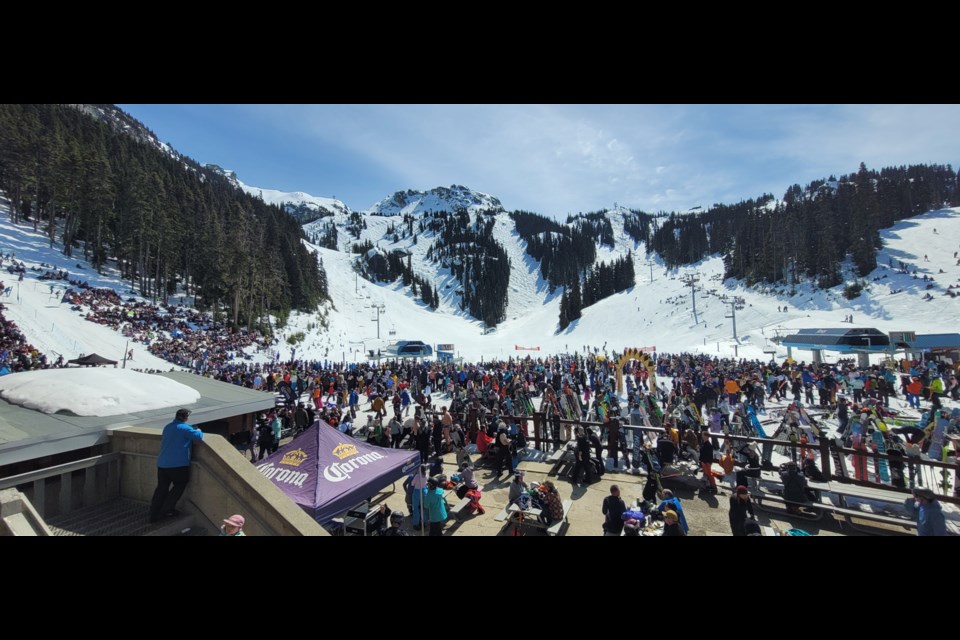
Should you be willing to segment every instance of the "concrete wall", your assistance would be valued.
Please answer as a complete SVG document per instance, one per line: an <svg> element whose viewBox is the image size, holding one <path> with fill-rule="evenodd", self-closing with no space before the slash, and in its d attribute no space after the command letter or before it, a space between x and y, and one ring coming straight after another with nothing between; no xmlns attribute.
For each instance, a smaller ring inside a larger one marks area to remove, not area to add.
<svg viewBox="0 0 960 640"><path fill-rule="evenodd" d="M50 536L51 532L28 499L19 491L15 489L0 490L0 536Z"/></svg>
<svg viewBox="0 0 960 640"><path fill-rule="evenodd" d="M328 535L326 531L258 471L252 464L221 436L206 434L203 441L194 443L190 482L178 506L179 510L192 513L198 517L198 524L218 529L224 518L234 514L242 514L247 521L243 531L252 536L287 535ZM129 428L111 432L112 450L121 454L120 496L150 502L157 483L156 457L159 451L161 430L138 428Z"/></svg>

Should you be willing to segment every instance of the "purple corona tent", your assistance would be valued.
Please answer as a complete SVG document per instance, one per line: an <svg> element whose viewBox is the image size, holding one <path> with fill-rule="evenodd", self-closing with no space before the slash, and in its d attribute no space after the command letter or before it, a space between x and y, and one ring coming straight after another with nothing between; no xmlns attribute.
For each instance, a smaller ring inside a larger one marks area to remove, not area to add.
<svg viewBox="0 0 960 640"><path fill-rule="evenodd" d="M389 449L367 444L349 437L319 419L312 426L276 452L259 463L257 468L289 497L321 524L325 524L341 513L371 497L386 486L414 471L420 463L420 452Z"/></svg>

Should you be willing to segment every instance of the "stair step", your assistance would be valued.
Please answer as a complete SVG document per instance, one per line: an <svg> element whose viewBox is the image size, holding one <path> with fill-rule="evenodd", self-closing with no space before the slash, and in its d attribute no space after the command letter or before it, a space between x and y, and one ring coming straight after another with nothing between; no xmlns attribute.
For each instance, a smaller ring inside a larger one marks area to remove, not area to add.
<svg viewBox="0 0 960 640"><path fill-rule="evenodd" d="M176 518L162 520L156 523L149 523L149 503L121 498L78 510L65 515L52 518L46 522L54 536L110 536L179 535L183 529L193 529L195 520L192 515L184 514Z"/></svg>

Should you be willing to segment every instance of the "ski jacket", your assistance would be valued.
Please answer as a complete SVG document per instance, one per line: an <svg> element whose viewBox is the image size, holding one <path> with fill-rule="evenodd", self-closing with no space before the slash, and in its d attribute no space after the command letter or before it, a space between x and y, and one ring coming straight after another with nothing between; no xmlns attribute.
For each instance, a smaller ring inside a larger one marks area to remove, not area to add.
<svg viewBox="0 0 960 640"><path fill-rule="evenodd" d="M176 420L165 426L163 430L160 450L157 460L157 467L162 468L190 467L193 441L203 439L202 431L182 421Z"/></svg>
<svg viewBox="0 0 960 640"><path fill-rule="evenodd" d="M940 503L936 501L930 502L925 505L919 505L912 497L905 499L904 505L907 511L911 516L917 518L918 528L917 536L947 536L946 530L945 520Z"/></svg>
<svg viewBox="0 0 960 640"><path fill-rule="evenodd" d="M618 496L609 495L603 499L602 508L602 514L606 516L603 526L603 530L608 533L619 534L623 529L624 522L621 517L626 510L626 506L622 498Z"/></svg>
<svg viewBox="0 0 960 640"><path fill-rule="evenodd" d="M681 502L679 498L674 497L663 500L657 509L661 514L667 510L674 510L678 515L679 523L685 535L689 530Z"/></svg>
<svg viewBox="0 0 960 640"><path fill-rule="evenodd" d="M754 516L754 512L753 505L751 500L742 500L736 495L730 495L729 520L732 533L736 536L745 536L744 523L748 516Z"/></svg>
<svg viewBox="0 0 960 640"><path fill-rule="evenodd" d="M783 491L783 497L786 501L803 503L808 501L805 491L807 483L805 477L800 474L794 467L781 473L781 477L784 486Z"/></svg>

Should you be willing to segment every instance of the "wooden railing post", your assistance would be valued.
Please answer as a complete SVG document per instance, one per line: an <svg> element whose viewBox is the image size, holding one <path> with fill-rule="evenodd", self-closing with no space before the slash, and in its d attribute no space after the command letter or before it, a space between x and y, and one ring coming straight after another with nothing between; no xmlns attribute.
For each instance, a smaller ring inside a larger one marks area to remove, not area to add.
<svg viewBox="0 0 960 640"><path fill-rule="evenodd" d="M821 435L819 442L820 453L822 472L828 482L832 480L832 463L831 444L828 438Z"/></svg>
<svg viewBox="0 0 960 640"><path fill-rule="evenodd" d="M538 450L542 450L542 445L541 430L544 419L544 414L540 412L533 412L534 434L534 438L535 448Z"/></svg>

